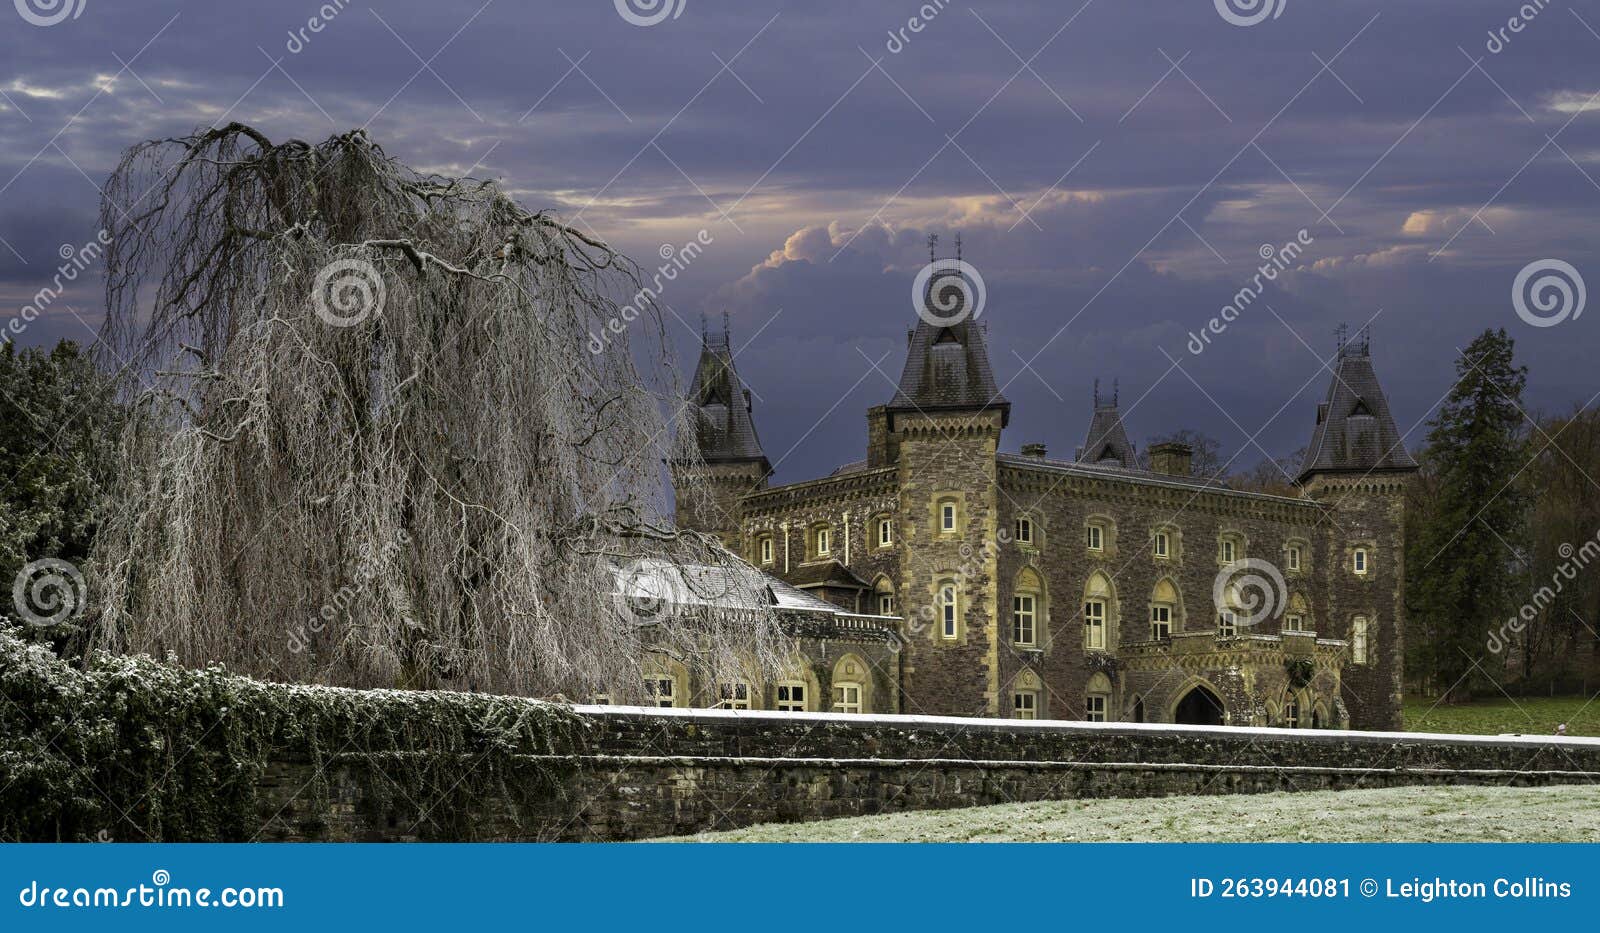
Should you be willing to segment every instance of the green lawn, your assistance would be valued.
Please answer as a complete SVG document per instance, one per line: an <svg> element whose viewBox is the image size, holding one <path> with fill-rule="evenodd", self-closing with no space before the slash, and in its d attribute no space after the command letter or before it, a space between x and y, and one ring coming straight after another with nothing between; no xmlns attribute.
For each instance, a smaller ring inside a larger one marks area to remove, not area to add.
<svg viewBox="0 0 1600 933"><path fill-rule="evenodd" d="M1402 708L1406 731L1494 735L1512 733L1528 735L1552 735L1558 723L1567 722L1569 736L1600 736L1600 699L1593 702L1581 697L1555 697L1482 700L1456 705L1437 703L1435 699L1409 697Z"/></svg>
<svg viewBox="0 0 1600 933"><path fill-rule="evenodd" d="M1587 785L1545 788L1462 787L1406 788L1290 793L1060 801L1004 805L957 810L916 812L798 824L772 824L736 831L684 837L684 841L815 842L919 841L938 842L1112 842L1116 841L1339 842L1600 841L1600 788Z"/></svg>

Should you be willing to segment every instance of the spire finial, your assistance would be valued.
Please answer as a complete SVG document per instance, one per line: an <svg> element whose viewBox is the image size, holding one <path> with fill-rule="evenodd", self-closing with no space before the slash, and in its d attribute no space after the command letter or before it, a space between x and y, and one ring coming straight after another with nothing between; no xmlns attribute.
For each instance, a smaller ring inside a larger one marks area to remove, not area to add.
<svg viewBox="0 0 1600 933"><path fill-rule="evenodd" d="M700 325L703 346L708 345L709 339L706 313L703 310L700 314Z"/></svg>
<svg viewBox="0 0 1600 933"><path fill-rule="evenodd" d="M927 238L927 244L929 251L930 263L936 260L936 247L939 238L937 234L929 234Z"/></svg>
<svg viewBox="0 0 1600 933"><path fill-rule="evenodd" d="M728 311L725 308L722 313L723 323L723 332L724 344L731 347L731 339L730 316Z"/></svg>
<svg viewBox="0 0 1600 933"><path fill-rule="evenodd" d="M1119 379L1114 378L1113 387L1113 394L1112 407L1118 407L1120 390L1119 385Z"/></svg>
<svg viewBox="0 0 1600 933"><path fill-rule="evenodd" d="M962 247L962 240L961 235L958 231L955 235L955 245L956 259L958 263L961 261Z"/></svg>
<svg viewBox="0 0 1600 933"><path fill-rule="evenodd" d="M1335 329L1337 355L1342 356L1347 342L1349 329L1346 323L1341 322Z"/></svg>
<svg viewBox="0 0 1600 933"><path fill-rule="evenodd" d="M1098 408L1100 404L1100 381L1098 377L1094 379L1093 398L1094 407Z"/></svg>

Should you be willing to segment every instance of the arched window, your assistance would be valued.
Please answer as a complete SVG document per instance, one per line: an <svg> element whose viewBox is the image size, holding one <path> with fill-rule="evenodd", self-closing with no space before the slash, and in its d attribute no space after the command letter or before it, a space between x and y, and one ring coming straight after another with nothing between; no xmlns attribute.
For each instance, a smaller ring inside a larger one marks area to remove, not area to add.
<svg viewBox="0 0 1600 933"><path fill-rule="evenodd" d="M831 528L826 524L815 526L812 530L812 558L820 558L827 557L831 552Z"/></svg>
<svg viewBox="0 0 1600 933"><path fill-rule="evenodd" d="M893 585L886 575L880 575L874 583L874 607L877 614L887 616L895 615L895 598Z"/></svg>
<svg viewBox="0 0 1600 933"><path fill-rule="evenodd" d="M1091 556L1100 557L1115 557L1116 525L1109 515L1097 514L1088 517L1085 523L1085 547Z"/></svg>
<svg viewBox="0 0 1600 933"><path fill-rule="evenodd" d="M854 654L846 654L834 667L832 682L832 711L846 713L863 713L871 710L870 681L865 663Z"/></svg>
<svg viewBox="0 0 1600 933"><path fill-rule="evenodd" d="M1085 702L1085 719L1091 722L1107 722L1110 712L1111 683L1105 673L1096 673L1090 678L1086 689Z"/></svg>
<svg viewBox="0 0 1600 933"><path fill-rule="evenodd" d="M1170 580L1164 578L1157 583L1151 595L1150 638L1157 641L1170 639L1173 631L1173 624L1179 602L1178 590Z"/></svg>
<svg viewBox="0 0 1600 933"><path fill-rule="evenodd" d="M1145 705L1142 697L1137 697L1134 702L1131 722L1140 723L1145 722Z"/></svg>
<svg viewBox="0 0 1600 933"><path fill-rule="evenodd" d="M1041 680L1031 670L1023 670L1015 678L1011 695L1012 705L1012 716L1017 719L1032 720L1040 718L1042 711L1040 700L1041 694Z"/></svg>
<svg viewBox="0 0 1600 933"><path fill-rule="evenodd" d="M1083 617L1085 626L1084 647L1089 650L1111 650L1114 646L1114 638L1112 634L1114 595L1110 579L1098 571L1090 576L1085 592Z"/></svg>
<svg viewBox="0 0 1600 933"><path fill-rule="evenodd" d="M1029 568L1024 568L1016 579L1012 601L1012 630L1013 642L1019 646L1034 647L1040 644L1039 637L1043 612L1043 583L1038 574Z"/></svg>
<svg viewBox="0 0 1600 933"><path fill-rule="evenodd" d="M1018 544L1030 546L1036 544L1036 530L1034 520L1029 516L1022 516L1016 519L1014 539Z"/></svg>
<svg viewBox="0 0 1600 933"><path fill-rule="evenodd" d="M757 540L757 551L760 564L765 565L772 565L775 560L775 551L774 540L771 535L762 535Z"/></svg>
<svg viewBox="0 0 1600 933"><path fill-rule="evenodd" d="M1300 720L1300 708L1298 698L1291 693L1285 696L1281 706L1283 726L1287 728L1298 728Z"/></svg>
<svg viewBox="0 0 1600 933"><path fill-rule="evenodd" d="M882 548L891 547L894 541L893 520L889 515L880 515L875 519L876 533L876 542L878 547Z"/></svg>
<svg viewBox="0 0 1600 933"><path fill-rule="evenodd" d="M1293 593L1290 597L1287 609L1283 617L1282 629L1286 632L1301 632L1310 631L1308 605L1303 595L1299 593Z"/></svg>
<svg viewBox="0 0 1600 933"><path fill-rule="evenodd" d="M938 499L936 503L936 527L939 534L958 534L960 519L960 511L958 499L953 496L946 496Z"/></svg>
<svg viewBox="0 0 1600 933"><path fill-rule="evenodd" d="M1225 531L1218 535L1218 563L1224 565L1229 564L1242 560L1246 557L1246 539L1241 533L1233 531Z"/></svg>
<svg viewBox="0 0 1600 933"><path fill-rule="evenodd" d="M1368 663L1370 644L1369 622L1366 616L1357 616L1352 619L1351 634L1351 657L1353 664L1364 665Z"/></svg>
<svg viewBox="0 0 1600 933"><path fill-rule="evenodd" d="M939 633L942 639L955 640L959 634L960 611L958 586L952 578L939 582L936 604L937 602Z"/></svg>

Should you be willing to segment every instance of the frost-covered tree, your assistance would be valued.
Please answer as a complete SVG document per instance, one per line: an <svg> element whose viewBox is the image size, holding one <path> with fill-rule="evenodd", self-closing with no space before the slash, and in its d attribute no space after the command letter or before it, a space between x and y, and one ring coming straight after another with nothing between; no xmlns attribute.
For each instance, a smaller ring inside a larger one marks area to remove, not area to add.
<svg viewBox="0 0 1600 933"><path fill-rule="evenodd" d="M601 241L514 202L494 183L419 173L389 157L360 130L317 143L274 142L252 127L234 123L183 138L145 142L128 151L106 187L108 316L103 338L129 404L116 506L99 538L95 642L115 650L173 653L186 665L220 661L255 676L366 686L440 687L533 694L638 696L640 658L649 646L710 669L774 667L776 626L769 614L676 613L683 565L731 566L735 559L706 536L675 530L663 517L662 462L692 456L671 439L689 436L667 378L666 339L630 262ZM700 572L693 580L745 580ZM646 582L627 577L644 560Z"/></svg>

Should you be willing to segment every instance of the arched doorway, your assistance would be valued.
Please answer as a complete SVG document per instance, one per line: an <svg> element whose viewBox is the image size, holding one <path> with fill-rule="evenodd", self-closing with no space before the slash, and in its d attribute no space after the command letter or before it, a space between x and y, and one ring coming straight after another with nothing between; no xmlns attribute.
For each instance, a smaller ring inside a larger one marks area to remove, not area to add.
<svg viewBox="0 0 1600 933"><path fill-rule="evenodd" d="M1197 685L1180 700L1175 709L1174 721L1179 724L1219 726L1224 723L1224 708L1222 702L1213 692L1203 685Z"/></svg>

